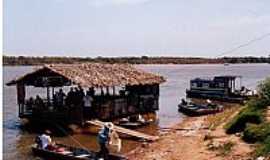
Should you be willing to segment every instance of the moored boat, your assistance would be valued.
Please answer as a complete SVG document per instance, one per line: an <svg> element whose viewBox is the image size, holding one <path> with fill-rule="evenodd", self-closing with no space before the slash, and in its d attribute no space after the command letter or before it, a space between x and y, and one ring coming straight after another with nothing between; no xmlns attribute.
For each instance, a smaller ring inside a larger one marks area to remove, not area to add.
<svg viewBox="0 0 270 160"><path fill-rule="evenodd" d="M249 90L247 89L243 86L241 86L241 76L237 76L227 75L225 76L216 76L213 78L207 78L209 79L203 78L196 78L191 80L190 83L190 89L187 89L186 92L188 98L196 98L209 99L213 99L221 101L232 102L241 103L248 99L248 97L253 96L247 94ZM239 79L239 84L236 83L237 79Z"/></svg>
<svg viewBox="0 0 270 160"><path fill-rule="evenodd" d="M145 126L151 123L149 122L120 122L118 125L125 128L135 129L141 127Z"/></svg>
<svg viewBox="0 0 270 160"><path fill-rule="evenodd" d="M122 127L127 128L133 129L145 126L151 123L152 122L154 121L151 119L146 119L142 117L143 116L139 114L139 115L130 116L126 118L122 118L118 123L118 125Z"/></svg>
<svg viewBox="0 0 270 160"><path fill-rule="evenodd" d="M180 103L178 106L178 111L190 116L197 116L211 114L217 113L223 111L223 106L215 104L209 104L205 105L197 104L189 102L185 102L187 103Z"/></svg>
<svg viewBox="0 0 270 160"><path fill-rule="evenodd" d="M86 149L74 147L69 146L61 144L56 144L56 149L54 150L50 150L44 149L37 147L38 146L34 144L32 147L32 150L33 154L39 157L47 159L68 160L97 160L101 157L98 157L98 152L93 151ZM123 156L115 154L108 154L109 160L127 160L127 158Z"/></svg>

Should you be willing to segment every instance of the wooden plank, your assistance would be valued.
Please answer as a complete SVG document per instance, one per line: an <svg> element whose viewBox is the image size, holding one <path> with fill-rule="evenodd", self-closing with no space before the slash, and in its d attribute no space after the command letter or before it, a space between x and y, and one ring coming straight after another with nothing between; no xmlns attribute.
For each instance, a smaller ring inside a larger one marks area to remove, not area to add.
<svg viewBox="0 0 270 160"><path fill-rule="evenodd" d="M159 137L158 136L154 136L143 133L136 131L128 129L114 125L114 130L117 132L129 135L129 136L133 136L138 138L150 141L154 141L158 140ZM98 120L91 120L93 121L89 121L85 122L87 123L101 127L103 127L105 124L106 123Z"/></svg>

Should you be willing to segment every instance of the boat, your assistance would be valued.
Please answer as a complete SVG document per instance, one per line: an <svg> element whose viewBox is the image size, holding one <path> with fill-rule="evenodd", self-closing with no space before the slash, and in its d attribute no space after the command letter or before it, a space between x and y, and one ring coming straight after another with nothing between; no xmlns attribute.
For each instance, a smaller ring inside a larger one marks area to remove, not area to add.
<svg viewBox="0 0 270 160"><path fill-rule="evenodd" d="M188 98L193 98L212 99L222 101L231 102L242 103L249 98L248 97L245 93L246 89L246 88L242 86L241 85L241 81L241 76L238 76L226 75L224 76L216 76L212 78L196 78L191 80L190 83L190 89L187 89L186 92ZM240 89L236 89L237 84L236 83L236 82L238 78L240 80L240 84L238 86L242 87Z"/></svg>
<svg viewBox="0 0 270 160"><path fill-rule="evenodd" d="M43 149L34 144L32 147L32 151L34 155L43 158L48 159L67 160L97 160L101 157L98 157L98 153L97 152L86 149L74 147L69 146L61 144L56 144L56 149L52 151L51 150ZM109 160L127 160L127 158L121 155L113 154L109 154Z"/></svg>
<svg viewBox="0 0 270 160"><path fill-rule="evenodd" d="M214 114L223 111L223 106L215 104L209 104L205 105L192 103L193 102L189 102L183 103L183 102L178 105L178 111L190 116L198 116L210 114Z"/></svg>
<svg viewBox="0 0 270 160"><path fill-rule="evenodd" d="M125 128L134 129L145 126L149 124L153 121L144 119L141 115L133 115L135 116L130 116L126 118L122 118L118 123L117 125L118 125Z"/></svg>
<svg viewBox="0 0 270 160"><path fill-rule="evenodd" d="M132 122L126 121L127 122L121 121L123 122L119 122L118 125L125 128L134 129L142 127L147 125L151 123L146 121L147 122L139 122L141 121L136 122Z"/></svg>

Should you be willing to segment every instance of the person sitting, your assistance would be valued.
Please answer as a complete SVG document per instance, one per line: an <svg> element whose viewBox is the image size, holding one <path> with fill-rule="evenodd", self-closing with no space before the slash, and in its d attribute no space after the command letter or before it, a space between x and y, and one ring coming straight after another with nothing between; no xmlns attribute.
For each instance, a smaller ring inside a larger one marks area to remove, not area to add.
<svg viewBox="0 0 270 160"><path fill-rule="evenodd" d="M51 132L48 130L46 130L45 133L40 136L39 137L39 141L35 141L40 143L37 145L43 149L50 149L51 151L52 141L50 134L51 136Z"/></svg>

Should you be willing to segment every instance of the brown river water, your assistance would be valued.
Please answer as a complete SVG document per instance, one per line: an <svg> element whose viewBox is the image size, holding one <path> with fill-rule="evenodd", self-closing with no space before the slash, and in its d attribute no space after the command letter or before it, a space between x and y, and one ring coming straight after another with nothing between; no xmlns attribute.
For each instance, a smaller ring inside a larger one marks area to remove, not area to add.
<svg viewBox="0 0 270 160"><path fill-rule="evenodd" d="M141 131L157 135L159 127L167 127L179 122L185 117L177 111L177 105L180 99L185 96L185 91L189 86L189 80L196 77L209 77L217 75L242 75L242 85L255 90L257 84L262 80L270 76L270 64L235 64L227 66L221 64L209 65L206 64L202 65L137 65L137 67L146 71L157 73L166 77L167 81L160 86L160 110L157 112L158 120L155 124L140 129ZM39 159L32 156L31 151L31 144L33 143L33 139L37 134L23 128L18 117L18 108L16 102L16 87L9 87L5 85L3 87L3 132L3 145L4 159L8 160L23 159ZM3 69L3 78L4 84L16 77L25 73L33 70L34 66L14 66L16 67L5 66ZM77 134L72 136L82 145L90 149L97 149L96 139L96 135ZM122 152L125 153L135 148L140 142L129 140L124 140ZM70 137L66 136L67 137L58 137L54 138L59 142L70 145L79 146ZM26 92L35 95L42 92L46 93L44 89L39 89L29 88Z"/></svg>

